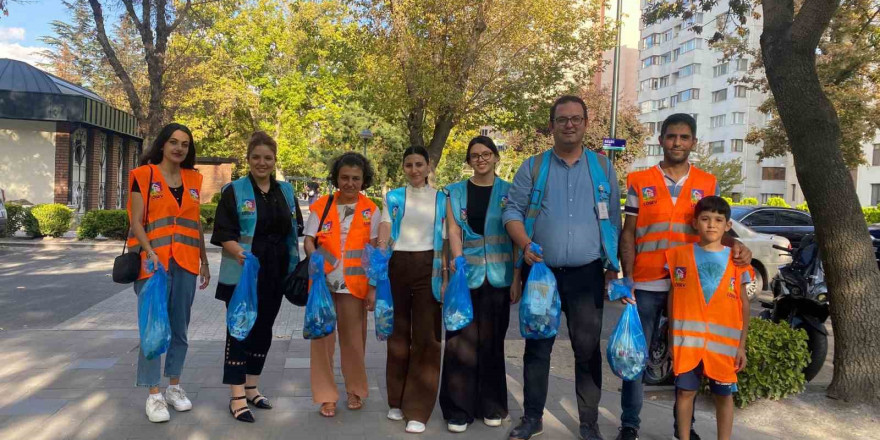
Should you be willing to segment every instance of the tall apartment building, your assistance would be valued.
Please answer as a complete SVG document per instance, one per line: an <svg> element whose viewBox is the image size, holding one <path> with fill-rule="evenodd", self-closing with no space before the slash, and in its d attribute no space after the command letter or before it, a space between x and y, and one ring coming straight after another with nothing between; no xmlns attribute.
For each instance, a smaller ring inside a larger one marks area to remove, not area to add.
<svg viewBox="0 0 880 440"><path fill-rule="evenodd" d="M640 120L654 133L648 141L647 156L634 161L633 169L642 169L655 165L662 159L662 151L657 139L663 119L674 113L689 113L697 120L697 137L714 156L722 160L742 159L744 182L734 187L731 195L736 200L745 197L755 197L761 202L775 196L782 197L792 204L803 203L803 196L797 184L791 157L772 158L759 161L757 155L761 146L744 143L746 136L752 126L763 126L767 118L756 109L767 97L763 94L730 82L731 78L743 77L752 61L749 57L721 62L722 54L710 46L709 39L718 30L733 30L733 17L728 18L726 2L721 2L712 11L698 14L686 20L677 18L641 28L638 101L641 111ZM748 22L749 45L758 46L763 25L759 19ZM693 26L703 26L703 31L700 35L693 31ZM643 10L649 0L641 0Z"/></svg>

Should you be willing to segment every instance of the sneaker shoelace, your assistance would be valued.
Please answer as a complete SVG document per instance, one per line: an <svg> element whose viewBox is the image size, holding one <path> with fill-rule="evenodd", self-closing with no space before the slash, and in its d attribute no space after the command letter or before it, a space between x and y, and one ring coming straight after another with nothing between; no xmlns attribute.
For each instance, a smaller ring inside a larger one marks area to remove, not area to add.
<svg viewBox="0 0 880 440"><path fill-rule="evenodd" d="M152 412L153 411L157 411L163 409L167 410L167 402L163 399L157 399L151 398L151 403L150 403Z"/></svg>
<svg viewBox="0 0 880 440"><path fill-rule="evenodd" d="M187 397L185 392L183 388L173 388L169 391L171 391L172 398L174 398L174 400L183 400Z"/></svg>

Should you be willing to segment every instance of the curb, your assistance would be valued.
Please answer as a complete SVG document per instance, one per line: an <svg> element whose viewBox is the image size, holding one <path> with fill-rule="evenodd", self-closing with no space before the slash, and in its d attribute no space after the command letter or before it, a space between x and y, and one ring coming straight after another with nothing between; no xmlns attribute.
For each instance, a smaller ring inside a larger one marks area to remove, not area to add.
<svg viewBox="0 0 880 440"><path fill-rule="evenodd" d="M121 251L123 247L121 241L103 242L75 241L47 241L36 239L28 239L26 240L0 240L0 248L8 247L11 248L38 248L46 250L90 249L98 250L115 249ZM205 250L209 253L219 253L221 248L211 245Z"/></svg>

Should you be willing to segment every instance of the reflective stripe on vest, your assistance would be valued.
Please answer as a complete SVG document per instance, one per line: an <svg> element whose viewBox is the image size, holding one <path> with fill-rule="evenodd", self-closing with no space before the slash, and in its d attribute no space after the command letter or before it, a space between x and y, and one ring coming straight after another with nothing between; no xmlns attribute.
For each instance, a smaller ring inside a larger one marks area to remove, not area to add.
<svg viewBox="0 0 880 440"><path fill-rule="evenodd" d="M468 180L453 183L447 187L454 220L461 229L463 253L468 264L468 284L471 289L479 288L487 279L492 286L499 288L510 286L513 278L513 245L503 225L502 214L510 187L508 182L496 177L493 184L486 212L483 235L476 234L467 222L467 209L468 203L467 192Z"/></svg>
<svg viewBox="0 0 880 440"><path fill-rule="evenodd" d="M670 315L672 322L673 368L676 375L690 371L702 362L706 376L721 382L736 382L735 360L743 327L741 274L748 269L737 268L730 259L715 292L707 305L701 286L699 274L694 258L694 245L689 244L668 250L666 256L672 277L673 303Z"/></svg>
<svg viewBox="0 0 880 440"><path fill-rule="evenodd" d="M633 279L637 282L645 282L663 279L667 276L664 251L681 245L698 241L698 236L692 226L693 210L697 202L705 196L714 195L716 187L716 178L692 165L688 177L674 205L662 171L657 167L631 173L627 176L627 186L635 191L639 200L639 209L636 221L635 247L636 255L634 264Z"/></svg>
<svg viewBox="0 0 880 440"><path fill-rule="evenodd" d="M441 301L442 273L443 262L442 257L442 252L444 241L442 234L445 226L446 210L446 193L442 190L438 190L435 199L435 210L433 234L433 256L431 277L433 297L439 302ZM389 191L386 195L386 208L391 219L391 234L389 246L392 250L400 234L400 229L405 212L406 198L406 187L402 187Z"/></svg>
<svg viewBox="0 0 880 440"><path fill-rule="evenodd" d="M231 184L234 194L237 216L240 230L239 245L246 251L251 251L258 215L253 185L248 175L223 186L221 193ZM287 182L277 181L291 213L291 234L286 238L289 260L288 273L292 272L299 261L299 250L297 234L296 203L292 185ZM237 285L240 278L242 266L238 264L237 257L222 249L221 254L221 260L219 282L228 285Z"/></svg>
<svg viewBox="0 0 880 440"><path fill-rule="evenodd" d="M199 206L202 177L196 170L184 169L180 170L183 189L183 195L179 204L171 192L159 168L154 165L144 165L129 172L129 188L136 182L147 210L146 217L134 220L142 223L148 239L161 264L168 270L171 257L179 266L190 273L197 274L201 266L200 251L201 241L199 229ZM146 255L138 240L130 232L127 244L130 251L141 253L142 262L147 263ZM143 263L138 279L145 279L152 275ZM126 207L131 220L131 196Z"/></svg>
<svg viewBox="0 0 880 440"><path fill-rule="evenodd" d="M611 162L605 157L605 162L608 168L608 172L599 164L599 154L584 148L584 154L586 158L588 177L592 183L593 189L595 218L599 225L600 237L600 253L604 268L608 270L620 271L618 252L619 230L615 222L612 222L610 216L618 213L609 212L609 218L603 219L599 217L598 205L600 201L609 202L611 193L611 183L608 179L610 172ZM532 190L529 197L529 203L524 224L526 232L530 238L534 235L535 220L540 211L546 188L549 171L552 149L529 158L532 181Z"/></svg>

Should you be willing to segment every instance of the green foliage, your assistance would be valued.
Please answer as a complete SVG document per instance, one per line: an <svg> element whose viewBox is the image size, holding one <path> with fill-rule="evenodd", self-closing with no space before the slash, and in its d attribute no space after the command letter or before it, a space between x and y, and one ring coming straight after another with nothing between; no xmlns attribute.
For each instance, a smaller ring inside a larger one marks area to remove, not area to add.
<svg viewBox="0 0 880 440"><path fill-rule="evenodd" d="M127 210L94 210L86 213L83 217L77 231L77 238L81 240L86 239L95 239L99 234L108 238L122 240L128 238L129 224L129 220Z"/></svg>
<svg viewBox="0 0 880 440"><path fill-rule="evenodd" d="M809 208L807 203L806 201L802 203L797 205L796 208L797 209L802 211L809 212Z"/></svg>
<svg viewBox="0 0 880 440"><path fill-rule="evenodd" d="M756 198L750 197L741 198L740 205L758 205L758 201Z"/></svg>
<svg viewBox="0 0 880 440"><path fill-rule="evenodd" d="M728 197L722 197L729 205L734 206L735 204L732 198Z"/></svg>
<svg viewBox="0 0 880 440"><path fill-rule="evenodd" d="M4 236L13 236L15 232L22 228L25 217L28 215L27 209L18 204L10 203L5 205L7 213L7 222L5 231L0 231Z"/></svg>
<svg viewBox="0 0 880 440"><path fill-rule="evenodd" d="M384 207L384 199L381 197L372 196L368 196L368 197L379 209L383 209Z"/></svg>
<svg viewBox="0 0 880 440"><path fill-rule="evenodd" d="M214 193L211 198L210 201L211 204L218 204L222 195L222 192L218 191L219 192Z"/></svg>
<svg viewBox="0 0 880 440"><path fill-rule="evenodd" d="M217 207L217 203L208 203L200 205L200 218L202 222L202 226L203 230L207 232L213 229L216 213Z"/></svg>
<svg viewBox="0 0 880 440"><path fill-rule="evenodd" d="M863 207L862 210L867 224L869 225L877 223L880 223L880 207Z"/></svg>
<svg viewBox="0 0 880 440"><path fill-rule="evenodd" d="M33 207L30 211L30 216L26 218L24 226L29 234L35 237L49 236L56 237L62 237L70 228L73 217L73 210L62 204L41 204Z"/></svg>
<svg viewBox="0 0 880 440"><path fill-rule="evenodd" d="M805 389L805 378L802 371L808 365L810 354L807 345L806 331L793 329L786 323L776 324L770 321L751 318L746 344L747 364L745 369L738 373L738 384L739 392L734 395L736 405L741 408L758 399L766 398L776 400L801 392Z"/></svg>
<svg viewBox="0 0 880 440"><path fill-rule="evenodd" d="M734 186L744 183L744 176L742 172L742 160L738 158L734 160L721 160L711 154L707 146L699 143L691 154L691 161L699 166L699 168L711 174L716 177L718 186L721 195L728 195L732 193Z"/></svg>
<svg viewBox="0 0 880 440"><path fill-rule="evenodd" d="M783 198L779 197L773 197L769 198L766 204L768 206L777 207L781 207L790 208L790 206Z"/></svg>

